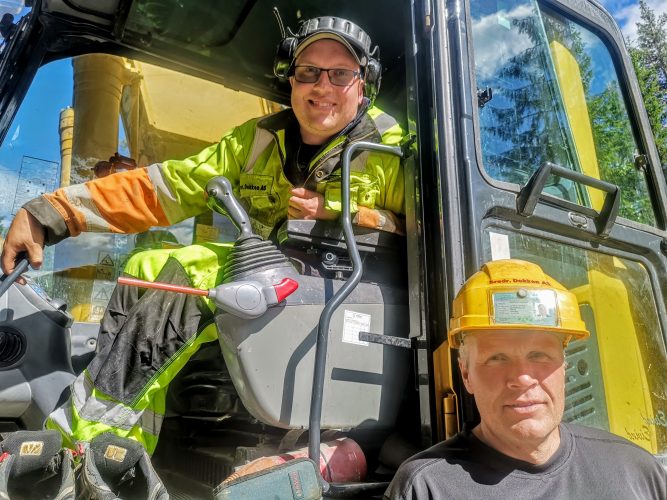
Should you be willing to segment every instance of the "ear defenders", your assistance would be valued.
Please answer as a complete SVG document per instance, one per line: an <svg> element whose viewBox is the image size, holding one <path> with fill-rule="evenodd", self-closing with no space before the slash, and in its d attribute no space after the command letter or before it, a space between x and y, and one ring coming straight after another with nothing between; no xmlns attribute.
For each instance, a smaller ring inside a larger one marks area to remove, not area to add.
<svg viewBox="0 0 667 500"><path fill-rule="evenodd" d="M373 101L379 92L382 68L378 58L373 57L379 50L376 45L371 52L371 41L369 36L356 24L341 18L330 16L325 16L311 19L302 23L296 35L288 29L288 35L284 35L282 39L277 46L273 69L275 76L281 80L285 80L291 75L298 46L307 39L319 33L332 33L346 41L348 46L354 50L360 60L364 82L364 95Z"/></svg>

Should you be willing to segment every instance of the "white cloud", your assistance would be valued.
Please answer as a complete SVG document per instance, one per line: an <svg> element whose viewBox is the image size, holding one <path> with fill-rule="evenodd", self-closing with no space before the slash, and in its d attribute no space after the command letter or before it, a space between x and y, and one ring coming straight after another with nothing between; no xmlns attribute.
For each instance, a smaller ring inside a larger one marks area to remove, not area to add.
<svg viewBox="0 0 667 500"><path fill-rule="evenodd" d="M0 17L6 13L10 13L14 15L19 14L24 6L24 2L21 0L0 0Z"/></svg>
<svg viewBox="0 0 667 500"><path fill-rule="evenodd" d="M631 5L627 5L614 12L614 11L611 12L618 22L625 37L633 42L637 36L637 22L640 21L640 10L638 2ZM657 17L663 13L667 13L667 2L664 0L647 0L646 3L653 11Z"/></svg>
<svg viewBox="0 0 667 500"><path fill-rule="evenodd" d="M19 124L16 129L10 141L10 148L12 145L11 143L15 142L19 137L20 133L20 124Z"/></svg>
<svg viewBox="0 0 667 500"><path fill-rule="evenodd" d="M508 11L503 10L473 20L473 30L477 47L494 47L496 50L482 50L475 53L475 65L481 79L489 78L496 74L500 66L504 65L512 57L525 51L534 45L527 35L511 29L512 22L531 16L533 12L532 6L525 4Z"/></svg>

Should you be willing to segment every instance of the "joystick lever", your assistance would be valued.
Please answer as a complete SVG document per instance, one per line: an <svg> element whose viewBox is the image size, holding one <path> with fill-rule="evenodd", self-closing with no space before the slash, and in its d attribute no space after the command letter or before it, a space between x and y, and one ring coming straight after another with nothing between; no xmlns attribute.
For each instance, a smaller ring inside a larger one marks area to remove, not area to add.
<svg viewBox="0 0 667 500"><path fill-rule="evenodd" d="M261 240L259 236L253 233L249 216L245 210L234 196L231 184L227 178L223 176L218 176L210 180L206 186L206 192L208 196L207 205L213 210L223 215L228 216L239 230L240 234L236 241L240 242L249 239L254 239Z"/></svg>

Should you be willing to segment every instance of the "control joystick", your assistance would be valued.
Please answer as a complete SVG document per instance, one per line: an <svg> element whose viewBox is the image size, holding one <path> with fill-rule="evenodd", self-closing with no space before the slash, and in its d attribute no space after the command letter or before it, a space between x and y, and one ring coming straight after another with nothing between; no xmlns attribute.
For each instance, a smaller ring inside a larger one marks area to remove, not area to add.
<svg viewBox="0 0 667 500"><path fill-rule="evenodd" d="M223 176L219 176L210 180L206 185L207 203L208 207L223 215L228 216L240 232L240 234L236 241L241 242L249 239L262 240L259 236L253 233L249 216L234 195L231 184L227 178Z"/></svg>
<svg viewBox="0 0 667 500"><path fill-rule="evenodd" d="M243 279L261 272L280 269L281 275L293 275L297 274L289 260L272 242L264 240L252 231L250 219L247 213L233 194L232 186L228 179L221 175L210 180L205 187L208 196L207 205L213 210L231 219L240 232L229 255L226 260L223 270L222 282L226 283Z"/></svg>

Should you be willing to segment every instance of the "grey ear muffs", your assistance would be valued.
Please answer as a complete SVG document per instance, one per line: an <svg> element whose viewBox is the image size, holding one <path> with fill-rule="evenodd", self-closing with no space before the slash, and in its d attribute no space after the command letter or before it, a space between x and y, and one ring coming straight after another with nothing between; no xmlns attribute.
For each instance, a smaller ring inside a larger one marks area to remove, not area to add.
<svg viewBox="0 0 667 500"><path fill-rule="evenodd" d="M381 83L381 76L382 67L378 59L369 57L368 63L364 71L364 95L369 98L372 103L379 92Z"/></svg>
<svg viewBox="0 0 667 500"><path fill-rule="evenodd" d="M352 47L361 50L362 68L364 83L364 95L373 101L379 92L382 67L378 58L371 57L379 52L377 45L371 52L371 41L369 36L356 24L341 18L330 16L325 16L311 19L302 23L298 32L295 34L288 30L288 34L277 45L273 68L274 75L281 80L286 80L292 72L294 59L297 47L304 39L318 32L329 32L337 34L346 40Z"/></svg>

